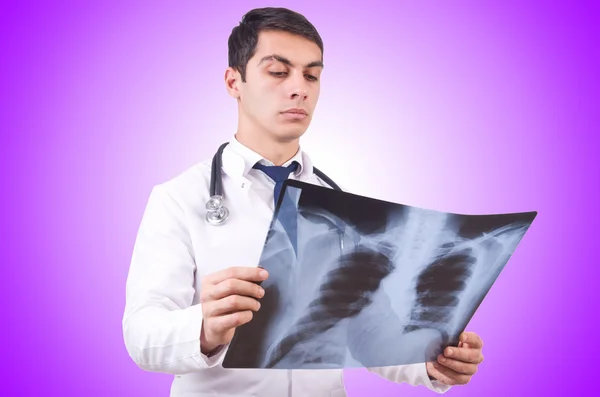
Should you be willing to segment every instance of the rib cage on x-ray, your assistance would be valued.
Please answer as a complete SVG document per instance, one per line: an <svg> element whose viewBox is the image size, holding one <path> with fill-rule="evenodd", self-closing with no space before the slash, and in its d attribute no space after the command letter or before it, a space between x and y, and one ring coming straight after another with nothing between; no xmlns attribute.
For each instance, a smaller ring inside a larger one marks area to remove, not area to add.
<svg viewBox="0 0 600 397"><path fill-rule="evenodd" d="M527 223L517 222L485 232L485 222L481 225L484 229L477 237L464 236L461 230L461 222L465 220L460 216L415 208L410 208L395 219L390 219L398 233L386 233L387 238L396 238L396 244L402 247L394 261L398 270L396 277L411 276L401 297L410 299L405 303L393 298L397 311L405 313L404 335L423 329L439 331L439 338L433 342L439 346L419 346L430 351L423 359L433 359L441 350L442 346L457 343L458 336L464 329L468 320L481 301L527 229ZM411 310L406 313L408 306Z"/></svg>
<svg viewBox="0 0 600 397"><path fill-rule="evenodd" d="M265 366L269 368L274 366L297 345L328 330L342 320L353 317L372 302L372 294L377 291L382 280L393 271L393 264L385 254L359 245L351 252L340 256L338 262L334 268L327 273L319 289L319 294L309 304L304 315L291 327L289 332L273 349L268 361ZM310 355L314 360L308 360L305 364L312 364L316 361L326 361L315 355Z"/></svg>
<svg viewBox="0 0 600 397"><path fill-rule="evenodd" d="M472 275L475 262L471 249L465 249L454 254L448 254L442 255L424 269L415 281L415 302L412 310L409 324L405 327L405 332L409 332L423 328L435 328L441 332L443 344L448 342L447 324L452 320L452 316L460 301L460 297L467 285L469 277Z"/></svg>
<svg viewBox="0 0 600 397"><path fill-rule="evenodd" d="M502 217L457 215L400 205L374 206L382 216L375 220L360 202L347 204L346 212L321 208L317 205L303 206L301 201L296 212L298 217L298 252L292 249L280 224L273 222L259 263L272 274L264 285L266 292L264 305L250 324L241 328L241 335L236 335L224 363L224 367L293 368L345 368L359 366L371 367L408 364L434 359L445 346L454 344L532 222L531 212ZM342 252L338 242L340 231L344 242Z"/></svg>
<svg viewBox="0 0 600 397"><path fill-rule="evenodd" d="M425 328L439 330L443 344L448 344L448 326L457 310L460 302L476 264L476 260L471 247L464 247L454 250L457 234L448 227L448 215L424 211L409 211L403 221L406 243L402 245L409 248L407 259L402 262L405 267L418 265L422 267L410 285L410 291L413 296L413 300L409 321L404 330L405 333ZM439 235L439 241L421 241L423 236Z"/></svg>

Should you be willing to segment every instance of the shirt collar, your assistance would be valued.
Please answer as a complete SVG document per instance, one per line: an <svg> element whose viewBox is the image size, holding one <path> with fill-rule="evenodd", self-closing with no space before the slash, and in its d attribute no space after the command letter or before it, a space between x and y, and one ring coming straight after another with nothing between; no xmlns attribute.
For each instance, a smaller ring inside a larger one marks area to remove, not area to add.
<svg viewBox="0 0 600 397"><path fill-rule="evenodd" d="M246 177L255 164L259 162L265 165L272 166L274 164L238 141L234 136L226 147L223 153L223 168L226 173L231 176ZM282 166L287 166L294 161L299 162L299 167L294 173L296 179L303 180L307 180L313 172L313 168L312 163L308 155L300 147L296 154Z"/></svg>

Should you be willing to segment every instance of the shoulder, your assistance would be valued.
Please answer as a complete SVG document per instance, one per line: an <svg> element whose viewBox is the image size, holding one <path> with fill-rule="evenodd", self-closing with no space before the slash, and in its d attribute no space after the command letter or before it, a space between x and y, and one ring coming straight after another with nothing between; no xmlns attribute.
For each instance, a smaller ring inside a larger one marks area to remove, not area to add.
<svg viewBox="0 0 600 397"><path fill-rule="evenodd" d="M303 161L307 170L307 176L300 179L303 181L319 186L330 188L334 188L327 179L329 179L341 189L342 191L351 193L347 184L340 182L339 170L332 170L326 169L326 165L322 167L318 164L314 164L312 159L306 151L303 151Z"/></svg>
<svg viewBox="0 0 600 397"><path fill-rule="evenodd" d="M210 189L211 160L206 159L195 164L175 175L169 179L159 182L152 187L151 195L158 196L177 202L182 206L186 206L192 203L196 203L200 200L208 198Z"/></svg>
<svg viewBox="0 0 600 397"><path fill-rule="evenodd" d="M329 174L320 169L316 170L313 168L312 174L306 182L315 184L316 185L325 187L335 189L335 187L331 185L327 179L330 179L336 185L344 192L349 193L353 193L346 183L341 183L337 175Z"/></svg>

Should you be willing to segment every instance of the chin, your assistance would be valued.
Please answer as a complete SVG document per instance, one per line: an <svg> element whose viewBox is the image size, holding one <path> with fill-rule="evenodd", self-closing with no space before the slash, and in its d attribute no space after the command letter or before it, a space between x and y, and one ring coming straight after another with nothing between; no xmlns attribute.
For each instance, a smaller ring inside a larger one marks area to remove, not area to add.
<svg viewBox="0 0 600 397"><path fill-rule="evenodd" d="M296 140L302 137L305 133L307 129L306 126L299 124L295 126L286 126L278 130L273 132L273 133L279 140L284 141L291 141Z"/></svg>
<svg viewBox="0 0 600 397"><path fill-rule="evenodd" d="M282 133L278 134L278 137L283 141L289 142L300 139L304 134L305 131L303 130L304 131L286 133Z"/></svg>

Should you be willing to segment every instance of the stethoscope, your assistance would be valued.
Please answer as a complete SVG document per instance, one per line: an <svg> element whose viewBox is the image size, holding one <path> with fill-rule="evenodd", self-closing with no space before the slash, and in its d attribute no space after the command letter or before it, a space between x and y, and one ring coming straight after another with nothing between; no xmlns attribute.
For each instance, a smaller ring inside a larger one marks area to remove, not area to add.
<svg viewBox="0 0 600 397"><path fill-rule="evenodd" d="M223 188L221 175L222 163L222 156L224 148L229 144L226 142L221 145L212 160L210 186L210 197L206 204L206 219L208 223L215 226L222 225L227 219L229 215L229 211L223 202ZM339 191L343 191L333 180L315 167L313 167L314 173L334 189Z"/></svg>

